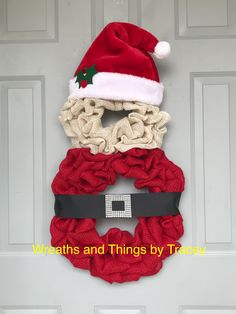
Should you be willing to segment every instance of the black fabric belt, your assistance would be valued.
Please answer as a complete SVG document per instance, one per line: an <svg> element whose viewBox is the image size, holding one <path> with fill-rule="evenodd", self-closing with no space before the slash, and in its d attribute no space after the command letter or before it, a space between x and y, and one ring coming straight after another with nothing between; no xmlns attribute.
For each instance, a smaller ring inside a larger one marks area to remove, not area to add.
<svg viewBox="0 0 236 314"><path fill-rule="evenodd" d="M81 195L55 195L55 203L54 207L55 211L55 215L64 218L121 218L144 217L158 216L175 215L179 214L179 209L178 209L181 192L158 192L156 193L119 194L107 195L102 194L98 195L85 194Z"/></svg>

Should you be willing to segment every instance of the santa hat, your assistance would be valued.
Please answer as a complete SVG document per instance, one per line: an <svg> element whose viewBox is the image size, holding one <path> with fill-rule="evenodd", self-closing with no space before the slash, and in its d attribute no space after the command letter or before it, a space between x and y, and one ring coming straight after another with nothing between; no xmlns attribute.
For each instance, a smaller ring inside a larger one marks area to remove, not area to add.
<svg viewBox="0 0 236 314"><path fill-rule="evenodd" d="M113 22L107 25L97 37L92 44L85 55L74 74L74 78L70 80L70 96L81 98L96 98L127 101L137 101L153 105L158 105L162 102L164 86L160 81L157 69L153 60L149 53L153 53L159 60L169 55L170 51L170 45L166 42L160 41L149 32L135 25L128 23Z"/></svg>

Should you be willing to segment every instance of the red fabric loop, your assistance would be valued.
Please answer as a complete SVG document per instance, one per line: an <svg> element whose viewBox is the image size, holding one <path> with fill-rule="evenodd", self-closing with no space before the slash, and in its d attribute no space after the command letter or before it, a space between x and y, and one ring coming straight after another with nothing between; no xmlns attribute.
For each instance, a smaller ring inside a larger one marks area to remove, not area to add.
<svg viewBox="0 0 236 314"><path fill-rule="evenodd" d="M170 255L169 243L179 248L180 244L176 241L183 235L183 223L181 215L173 216L138 218L138 222L133 235L129 232L114 228L110 229L101 237L96 230L96 219L64 219L55 216L52 220L50 229L52 237L52 246L61 247L67 244L72 247L96 246L105 245L105 254L101 255L95 254L87 255L82 252L78 254L64 254L76 268L89 269L92 276L97 276L109 282L124 282L137 280L142 276L153 275L161 269L163 259ZM137 189L148 188L149 192L182 192L184 188L184 177L181 169L169 160L161 149L132 149L126 152L107 155L102 154L92 155L88 149L75 148L68 151L66 158L62 161L57 174L52 183L53 194L96 194L105 190L108 185L114 184L118 175L135 179L134 185ZM143 246L147 247L147 254L136 257L131 254L112 254L108 244L117 244L132 247ZM159 258L157 254L151 255L149 250L150 245L164 247L163 253Z"/></svg>

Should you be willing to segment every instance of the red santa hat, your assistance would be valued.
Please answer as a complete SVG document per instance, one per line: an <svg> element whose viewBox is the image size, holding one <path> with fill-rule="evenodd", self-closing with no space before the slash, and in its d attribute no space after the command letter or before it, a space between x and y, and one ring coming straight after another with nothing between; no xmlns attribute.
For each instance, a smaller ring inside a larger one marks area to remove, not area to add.
<svg viewBox="0 0 236 314"><path fill-rule="evenodd" d="M159 60L169 55L170 51L170 44L164 41L160 41L149 32L135 25L128 23L114 22L107 25L96 38L86 53L74 74L74 78L70 80L70 95L79 98L96 98L126 101L137 101L153 105L158 105L162 102L164 86L160 81L157 69L153 60L149 53L153 53Z"/></svg>

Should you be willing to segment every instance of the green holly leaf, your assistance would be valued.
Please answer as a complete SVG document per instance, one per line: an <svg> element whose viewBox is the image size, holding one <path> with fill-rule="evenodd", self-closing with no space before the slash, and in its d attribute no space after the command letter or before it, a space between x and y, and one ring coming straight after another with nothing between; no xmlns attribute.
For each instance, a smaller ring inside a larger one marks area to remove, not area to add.
<svg viewBox="0 0 236 314"><path fill-rule="evenodd" d="M97 72L95 66L96 65L93 65L89 68L85 68L85 72L82 71L82 70L78 72L77 77L75 83L78 83L79 85L79 89L81 86L81 81L87 81L87 84L93 84L93 77Z"/></svg>

